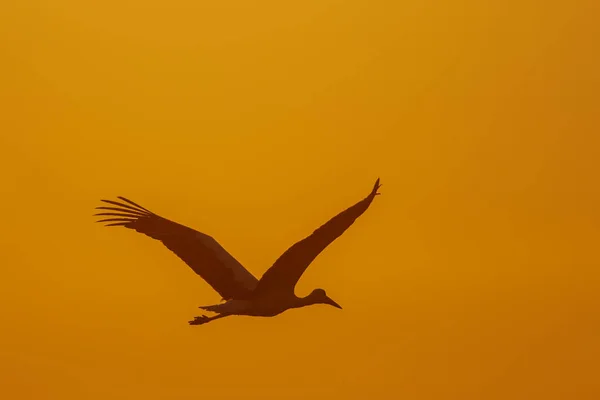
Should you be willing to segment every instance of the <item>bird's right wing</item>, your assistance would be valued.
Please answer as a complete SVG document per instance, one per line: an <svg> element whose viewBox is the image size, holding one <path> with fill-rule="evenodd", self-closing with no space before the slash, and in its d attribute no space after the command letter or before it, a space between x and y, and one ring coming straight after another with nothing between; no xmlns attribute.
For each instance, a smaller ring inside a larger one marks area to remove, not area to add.
<svg viewBox="0 0 600 400"><path fill-rule="evenodd" d="M248 271L215 240L210 236L162 217L123 197L117 197L122 201L101 200L111 206L96 207L104 211L94 215L107 217L96 222L107 222L106 226L121 226L135 230L161 242L187 264L225 299L240 298L246 297L256 287L258 280Z"/></svg>
<svg viewBox="0 0 600 400"><path fill-rule="evenodd" d="M260 280L255 291L255 294L278 290L282 291L293 291L296 284L306 269L319 254L330 244L344 233L369 207L376 195L379 195L380 181L378 178L369 195L352 206L341 212L317 229L310 235L292 246L282 255L276 261L265 273Z"/></svg>

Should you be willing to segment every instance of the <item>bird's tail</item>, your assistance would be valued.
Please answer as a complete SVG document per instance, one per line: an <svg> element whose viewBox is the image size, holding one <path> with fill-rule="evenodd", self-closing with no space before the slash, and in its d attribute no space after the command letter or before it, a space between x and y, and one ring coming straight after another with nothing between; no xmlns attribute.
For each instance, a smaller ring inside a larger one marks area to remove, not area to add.
<svg viewBox="0 0 600 400"><path fill-rule="evenodd" d="M204 306L200 306L199 308L207 311L222 314L242 314L246 311L249 306L249 302L242 300L231 300L220 304Z"/></svg>
<svg viewBox="0 0 600 400"><path fill-rule="evenodd" d="M219 304L218 305L200 306L199 308L204 310L206 311L219 313L219 308L223 308L221 306L225 305L223 304Z"/></svg>

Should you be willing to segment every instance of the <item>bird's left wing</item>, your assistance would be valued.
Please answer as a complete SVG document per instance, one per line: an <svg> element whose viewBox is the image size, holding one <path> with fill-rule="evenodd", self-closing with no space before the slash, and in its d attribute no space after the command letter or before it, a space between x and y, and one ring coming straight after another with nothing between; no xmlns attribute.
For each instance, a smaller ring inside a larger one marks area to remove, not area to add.
<svg viewBox="0 0 600 400"><path fill-rule="evenodd" d="M104 211L94 215L108 217L97 222L104 222L109 226L121 226L135 230L161 242L187 264L195 272L200 276L216 291L225 299L240 298L247 297L257 285L258 280L247 270L212 237L188 227L162 217L123 197L118 198L122 201L101 200L111 206L96 207Z"/></svg>
<svg viewBox="0 0 600 400"><path fill-rule="evenodd" d="M265 273L260 280L254 294L274 290L293 290L296 284L304 272L314 259L331 243L345 232L368 208L376 195L380 186L378 178L373 188L367 197L337 215L316 230L309 236L295 244L282 255L276 261Z"/></svg>

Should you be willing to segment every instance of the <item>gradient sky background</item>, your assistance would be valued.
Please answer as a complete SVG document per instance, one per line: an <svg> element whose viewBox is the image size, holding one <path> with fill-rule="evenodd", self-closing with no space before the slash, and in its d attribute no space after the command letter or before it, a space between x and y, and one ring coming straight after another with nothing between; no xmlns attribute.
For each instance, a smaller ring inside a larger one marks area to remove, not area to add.
<svg viewBox="0 0 600 400"><path fill-rule="evenodd" d="M576 399L600 398L600 269L599 240L600 104L599 15L597 1L427 1L274 1L108 0L100 2L14 0L0 5L0 167L2 215L0 301L0 397L10 399ZM158 213L212 235L259 277L284 250L341 210L364 197L380 175L383 193L357 223L317 259L299 283L299 296L322 286L345 310L322 306L290 311L272 319L230 318L200 327L186 325L199 306L220 300L218 295L161 244L129 230L100 228L91 216L100 198L125 195Z"/></svg>

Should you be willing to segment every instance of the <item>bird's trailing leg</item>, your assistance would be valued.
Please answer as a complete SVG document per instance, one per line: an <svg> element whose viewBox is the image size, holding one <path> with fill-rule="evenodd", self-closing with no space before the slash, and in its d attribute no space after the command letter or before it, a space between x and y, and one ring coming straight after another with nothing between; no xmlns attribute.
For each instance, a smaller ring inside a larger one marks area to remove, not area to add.
<svg viewBox="0 0 600 400"><path fill-rule="evenodd" d="M217 319L225 317L231 314L219 314L217 315L212 317L208 317L204 315L200 316L196 316L193 321L188 321L189 325L201 325Z"/></svg>

